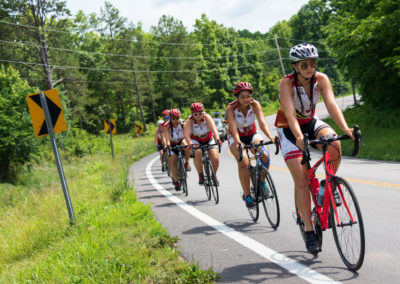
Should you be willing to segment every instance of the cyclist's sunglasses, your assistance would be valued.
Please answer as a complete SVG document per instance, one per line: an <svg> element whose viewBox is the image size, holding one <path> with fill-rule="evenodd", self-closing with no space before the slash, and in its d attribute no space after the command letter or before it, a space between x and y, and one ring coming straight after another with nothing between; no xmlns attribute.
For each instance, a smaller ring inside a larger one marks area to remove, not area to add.
<svg viewBox="0 0 400 284"><path fill-rule="evenodd" d="M304 70L308 69L308 67L313 68L315 68L317 66L317 62L315 61L313 61L309 63L305 62L301 62L303 63L299 64L301 69Z"/></svg>
<svg viewBox="0 0 400 284"><path fill-rule="evenodd" d="M164 116L164 120L166 120L170 119L170 116Z"/></svg>
<svg viewBox="0 0 400 284"><path fill-rule="evenodd" d="M203 114L203 112L197 112L193 113L193 116L199 116Z"/></svg>

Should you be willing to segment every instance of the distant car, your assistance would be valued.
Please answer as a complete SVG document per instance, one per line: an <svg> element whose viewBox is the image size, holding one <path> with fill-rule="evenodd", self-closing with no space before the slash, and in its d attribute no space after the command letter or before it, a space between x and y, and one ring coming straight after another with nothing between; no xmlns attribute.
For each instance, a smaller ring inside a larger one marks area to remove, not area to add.
<svg viewBox="0 0 400 284"><path fill-rule="evenodd" d="M224 141L227 140L228 127L227 126L221 118L217 117L216 117L214 118L213 118L217 128L219 135L220 139Z"/></svg>

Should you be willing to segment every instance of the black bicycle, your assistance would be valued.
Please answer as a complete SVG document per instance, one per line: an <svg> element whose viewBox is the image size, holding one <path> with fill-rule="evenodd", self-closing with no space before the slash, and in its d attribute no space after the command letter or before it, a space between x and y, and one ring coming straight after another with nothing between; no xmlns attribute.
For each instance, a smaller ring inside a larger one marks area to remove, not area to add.
<svg viewBox="0 0 400 284"><path fill-rule="evenodd" d="M184 149L188 147L187 145L183 146L179 145L174 146L170 147L171 150L175 149L178 150L178 159L177 163L178 169L178 180L182 189L182 190L186 197L187 195L188 197L187 177L187 173L185 165L184 156Z"/></svg>
<svg viewBox="0 0 400 284"><path fill-rule="evenodd" d="M249 214L255 223L259 217L259 202L263 204L264 211L270 224L274 228L278 228L280 221L280 211L278 197L274 183L269 171L263 164L259 150L263 145L275 144L276 148L275 155L279 154L279 140L276 136L275 143L271 141L267 142L260 141L259 143L247 145L243 146L249 158L249 174L252 185L250 189L250 192L254 200L256 205L248 208ZM240 161L244 158L243 157L242 147L239 143ZM262 184L264 177L267 187L264 192L262 188ZM250 149L255 151L250 156Z"/></svg>
<svg viewBox="0 0 400 284"><path fill-rule="evenodd" d="M204 173L204 184L206 193L208 200L210 200L212 195L216 204L218 204L219 200L218 184L215 172L211 162L208 155L208 151L214 146L218 146L219 150L219 154L221 151L221 146L218 142L218 144L208 144L196 146L193 146L192 149L193 153L195 149L201 149L202 153L202 158Z"/></svg>

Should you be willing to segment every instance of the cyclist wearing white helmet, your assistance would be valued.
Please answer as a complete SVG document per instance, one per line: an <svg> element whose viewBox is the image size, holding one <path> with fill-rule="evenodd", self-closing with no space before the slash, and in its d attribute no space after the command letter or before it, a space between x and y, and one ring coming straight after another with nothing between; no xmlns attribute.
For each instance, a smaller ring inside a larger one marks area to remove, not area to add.
<svg viewBox="0 0 400 284"><path fill-rule="evenodd" d="M314 45L307 43L303 43L292 47L289 53L289 57L293 68L293 72L283 78L280 83L280 108L278 111L275 123L280 139L282 154L293 178L295 187L295 199L296 205L304 221L305 225L306 237L305 241L307 250L314 254L319 252L319 245L313 227L311 219L311 203L309 189L307 170L306 165L301 165L302 153L300 149L304 149L304 133L308 133L310 139L317 139L321 136L325 136L336 135L333 129L327 124L318 118L315 113L315 107L321 96L331 117L338 126L348 135L353 138L352 130L348 126L341 110L337 105L330 80L326 74L316 71L318 55L317 49ZM336 141L329 146L328 150L333 162L333 168L336 173L340 163L341 149L340 141Z"/></svg>

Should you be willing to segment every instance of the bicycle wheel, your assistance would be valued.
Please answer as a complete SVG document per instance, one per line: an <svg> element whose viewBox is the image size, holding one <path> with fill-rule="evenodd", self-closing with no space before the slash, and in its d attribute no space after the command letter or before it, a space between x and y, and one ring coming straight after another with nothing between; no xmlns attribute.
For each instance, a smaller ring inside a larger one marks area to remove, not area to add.
<svg viewBox="0 0 400 284"><path fill-rule="evenodd" d="M167 157L166 159L166 154L164 151L163 156L163 163L164 167L166 170L168 177L171 177L171 173L169 168L168 166Z"/></svg>
<svg viewBox="0 0 400 284"><path fill-rule="evenodd" d="M338 177L335 177L335 181L336 187L340 194L342 199L342 206L337 207L337 211L340 224L336 224L336 217L334 213L332 205L330 207L330 223L332 227L333 234L337 248L341 258L345 264L350 270L355 271L359 269L362 266L365 254L365 238L363 221L360 208L356 197L349 183L342 178ZM354 221L353 223L350 216L352 216Z"/></svg>
<svg viewBox="0 0 400 284"><path fill-rule="evenodd" d="M262 201L264 211L269 222L271 226L275 229L279 226L280 220L280 212L279 203L276 190L271 176L268 170L264 167L261 168L262 175L265 174L265 180L267 184L267 186L268 196L265 196L261 189L260 193L260 197L259 197Z"/></svg>
<svg viewBox="0 0 400 284"><path fill-rule="evenodd" d="M212 163L209 161L208 160L210 176L211 178L209 182L210 186L210 190L213 196L215 202L217 205L219 201L219 197L218 186L216 186L216 177L215 172L213 168Z"/></svg>
<svg viewBox="0 0 400 284"><path fill-rule="evenodd" d="M256 177L255 169L251 168L250 170L249 168L250 179L253 184L250 189L250 193L252 197L255 201L255 206L251 207L247 207L250 216L255 223L258 220L259 216L259 203L260 201L258 197L259 196L260 186L259 181L259 177Z"/></svg>
<svg viewBox="0 0 400 284"><path fill-rule="evenodd" d="M186 197L187 196L188 196L187 178L187 175L183 159L182 158L179 162L179 174L180 182L182 190Z"/></svg>
<svg viewBox="0 0 400 284"><path fill-rule="evenodd" d="M209 161L203 164L204 172L204 183L207 199L207 200L211 200L211 193L210 182L211 184L210 177L210 170L208 164L209 166Z"/></svg>

